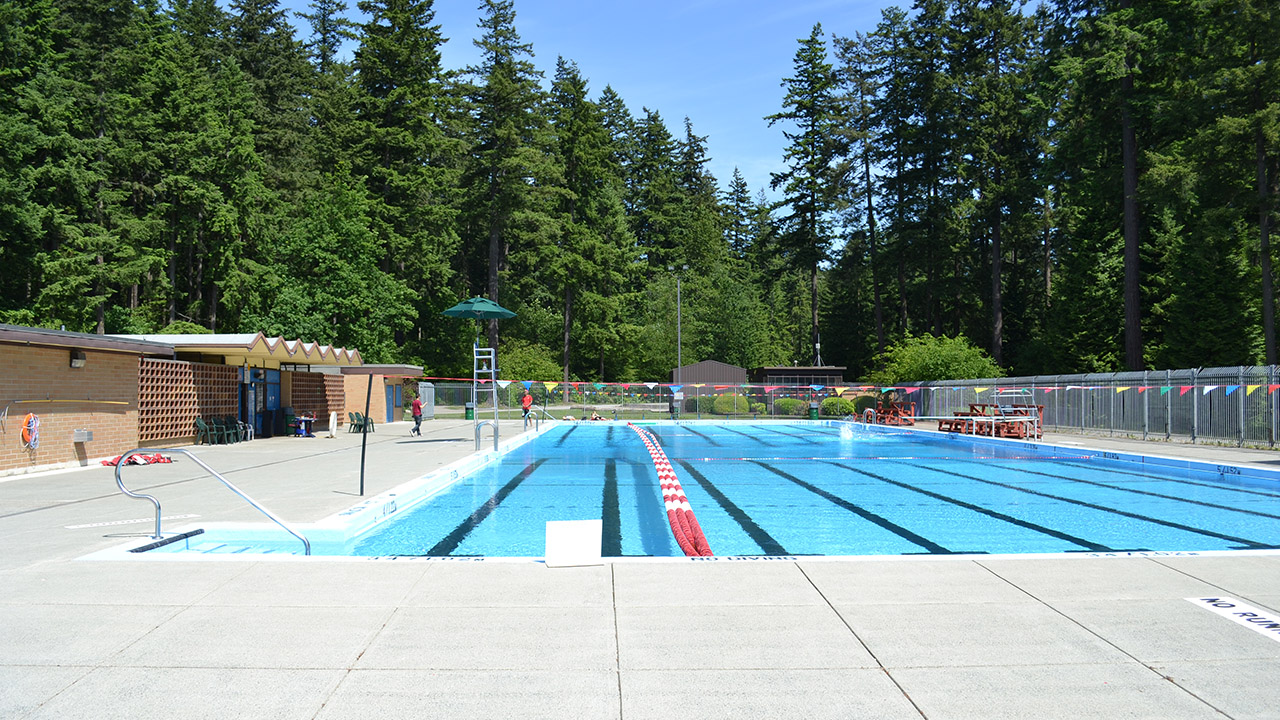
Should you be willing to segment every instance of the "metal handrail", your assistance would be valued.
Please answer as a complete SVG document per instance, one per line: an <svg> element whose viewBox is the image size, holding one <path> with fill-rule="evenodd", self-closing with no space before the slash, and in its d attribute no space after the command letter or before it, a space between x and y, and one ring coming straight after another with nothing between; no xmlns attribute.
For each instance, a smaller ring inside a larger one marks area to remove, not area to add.
<svg viewBox="0 0 1280 720"><path fill-rule="evenodd" d="M476 422L475 427L475 448L478 452L480 448L482 431L485 426L490 426L493 430L493 434L494 450L497 451L499 443L498 432L498 427L495 421L486 420Z"/></svg>
<svg viewBox="0 0 1280 720"><path fill-rule="evenodd" d="M141 453L181 453L191 458L194 462L220 481L248 503L303 543L306 556L311 554L311 547L309 542L303 535L296 531L281 519L255 501L224 477L215 471L190 451L178 448L153 449L149 448L136 448L123 454L116 463L115 478L118 486L123 493L133 498L150 500L156 508L155 531L154 539L161 539L161 504L154 496L133 492L124 486L121 475L122 468L127 464L127 460L133 455Z"/></svg>

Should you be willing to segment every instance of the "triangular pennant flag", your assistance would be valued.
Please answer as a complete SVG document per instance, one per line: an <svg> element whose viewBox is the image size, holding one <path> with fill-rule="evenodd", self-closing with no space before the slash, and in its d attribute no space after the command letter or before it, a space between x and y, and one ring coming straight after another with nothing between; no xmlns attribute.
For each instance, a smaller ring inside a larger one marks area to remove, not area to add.
<svg viewBox="0 0 1280 720"><path fill-rule="evenodd" d="M986 387L983 387L979 388L974 388L975 392L975 393L980 394L989 390L990 388Z"/></svg>
<svg viewBox="0 0 1280 720"><path fill-rule="evenodd" d="M1038 388L1047 394L1048 393L1052 392L1058 388L1052 387L1045 387L1043 388Z"/></svg>
<svg viewBox="0 0 1280 720"><path fill-rule="evenodd" d="M809 385L809 388L815 391L819 391L823 389L824 389L825 385L818 385L814 384L816 385Z"/></svg>
<svg viewBox="0 0 1280 720"><path fill-rule="evenodd" d="M576 391L581 383L581 382L569 382Z"/></svg>
<svg viewBox="0 0 1280 720"><path fill-rule="evenodd" d="M1225 395L1229 396L1235 391L1242 387L1239 385L1229 385L1231 386L1226 386L1225 391Z"/></svg>
<svg viewBox="0 0 1280 720"><path fill-rule="evenodd" d="M1246 396L1250 395L1260 387L1260 385L1248 385L1246 388Z"/></svg>
<svg viewBox="0 0 1280 720"><path fill-rule="evenodd" d="M771 393L779 389L780 386L764 386L764 390L768 393Z"/></svg>
<svg viewBox="0 0 1280 720"><path fill-rule="evenodd" d="M598 390L603 389L606 385L602 383L593 383L593 387Z"/></svg>
<svg viewBox="0 0 1280 720"><path fill-rule="evenodd" d="M513 381L503 380L498 380L497 383L500 388L504 389L510 385Z"/></svg>
<svg viewBox="0 0 1280 720"><path fill-rule="evenodd" d="M1180 386L1180 396L1184 395L1191 390L1194 389L1194 386Z"/></svg>
<svg viewBox="0 0 1280 720"><path fill-rule="evenodd" d="M919 391L922 389L918 387L915 387L911 388L905 388L904 390L906 394L911 394Z"/></svg>
<svg viewBox="0 0 1280 720"><path fill-rule="evenodd" d="M532 383L534 382L530 381L525 380L527 381L521 381L521 383L525 388L527 390L531 389Z"/></svg>
<svg viewBox="0 0 1280 720"><path fill-rule="evenodd" d="M631 383L625 383L621 384L621 386L624 390L629 390Z"/></svg>
<svg viewBox="0 0 1280 720"><path fill-rule="evenodd" d="M1137 389L1140 394L1151 388L1148 386L1139 386Z"/></svg>
<svg viewBox="0 0 1280 720"><path fill-rule="evenodd" d="M843 393L848 390L848 387L840 386L842 387L836 387L832 388L838 397L842 396Z"/></svg>
<svg viewBox="0 0 1280 720"><path fill-rule="evenodd" d="M1127 390L1131 388L1128 386L1124 386L1122 387L1116 387L1115 389L1116 393L1119 393Z"/></svg>
<svg viewBox="0 0 1280 720"><path fill-rule="evenodd" d="M555 389L560 383L554 382L545 382L544 385L547 391L551 391Z"/></svg>
<svg viewBox="0 0 1280 720"><path fill-rule="evenodd" d="M643 384L647 387L647 388L651 390L658 385L656 384L658 383L648 382Z"/></svg>
<svg viewBox="0 0 1280 720"><path fill-rule="evenodd" d="M695 383L697 384L692 384L692 387L699 388L703 387L707 384L703 383Z"/></svg>
<svg viewBox="0 0 1280 720"><path fill-rule="evenodd" d="M1278 389L1280 389L1280 384L1272 384L1268 386L1268 393L1270 393L1274 392Z"/></svg>
<svg viewBox="0 0 1280 720"><path fill-rule="evenodd" d="M1203 395L1208 395L1212 390L1216 389L1221 386L1215 385L1210 385L1203 388Z"/></svg>
<svg viewBox="0 0 1280 720"><path fill-rule="evenodd" d="M669 386L672 393L678 392L685 386L681 385L674 385L674 384Z"/></svg>
<svg viewBox="0 0 1280 720"><path fill-rule="evenodd" d="M713 388L718 390L723 389L734 387L735 386L729 385L714 385Z"/></svg>
<svg viewBox="0 0 1280 720"><path fill-rule="evenodd" d="M1172 389L1171 386L1163 386L1159 389L1161 390L1161 396L1165 395Z"/></svg>

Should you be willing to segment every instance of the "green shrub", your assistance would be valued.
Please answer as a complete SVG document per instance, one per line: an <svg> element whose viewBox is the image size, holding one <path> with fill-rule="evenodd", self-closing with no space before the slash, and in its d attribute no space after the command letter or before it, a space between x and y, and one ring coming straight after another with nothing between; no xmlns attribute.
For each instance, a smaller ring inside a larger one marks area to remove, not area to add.
<svg viewBox="0 0 1280 720"><path fill-rule="evenodd" d="M870 378L872 383L891 386L901 383L961 379L979 379L1003 377L1005 372L982 350L974 346L963 336L952 338L925 335L918 337L906 337L877 357L884 369L873 373Z"/></svg>
<svg viewBox="0 0 1280 720"><path fill-rule="evenodd" d="M873 395L858 395L853 401L855 413L860 416L868 409L874 410L877 405L877 398Z"/></svg>
<svg viewBox="0 0 1280 720"><path fill-rule="evenodd" d="M820 409L820 415L841 417L855 413L855 406L853 402L842 397L828 397L821 402Z"/></svg>
<svg viewBox="0 0 1280 720"><path fill-rule="evenodd" d="M789 398L780 398L774 401L774 407L776 414L785 415L804 416L807 412L808 403L799 399Z"/></svg>
<svg viewBox="0 0 1280 720"><path fill-rule="evenodd" d="M686 396L684 403L684 413L710 413L714 412L714 404L715 398L712 396Z"/></svg>
<svg viewBox="0 0 1280 720"><path fill-rule="evenodd" d="M763 414L767 413L767 407L765 403L761 402L757 402L755 403L750 403L749 411L754 414Z"/></svg>
<svg viewBox="0 0 1280 720"><path fill-rule="evenodd" d="M749 401L745 396L734 394L724 394L716 397L713 404L713 411L717 414L721 415L738 414L749 412Z"/></svg>

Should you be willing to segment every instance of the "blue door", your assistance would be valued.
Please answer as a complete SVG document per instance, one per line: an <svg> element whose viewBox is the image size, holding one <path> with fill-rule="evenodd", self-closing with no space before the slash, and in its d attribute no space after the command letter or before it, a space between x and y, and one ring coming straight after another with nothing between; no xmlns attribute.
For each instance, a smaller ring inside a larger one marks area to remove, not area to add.
<svg viewBox="0 0 1280 720"><path fill-rule="evenodd" d="M394 414L397 399L395 391L397 386L387 385L385 387L386 422L390 423L395 421Z"/></svg>

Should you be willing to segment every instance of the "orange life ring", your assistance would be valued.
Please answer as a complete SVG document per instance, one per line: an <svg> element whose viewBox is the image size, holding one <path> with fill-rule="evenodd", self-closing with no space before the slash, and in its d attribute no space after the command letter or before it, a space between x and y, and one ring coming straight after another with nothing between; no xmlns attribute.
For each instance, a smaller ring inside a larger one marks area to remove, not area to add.
<svg viewBox="0 0 1280 720"><path fill-rule="evenodd" d="M39 421L37 416L33 413L29 413L23 418L21 434L23 445L32 445L33 439L38 438L38 427Z"/></svg>

